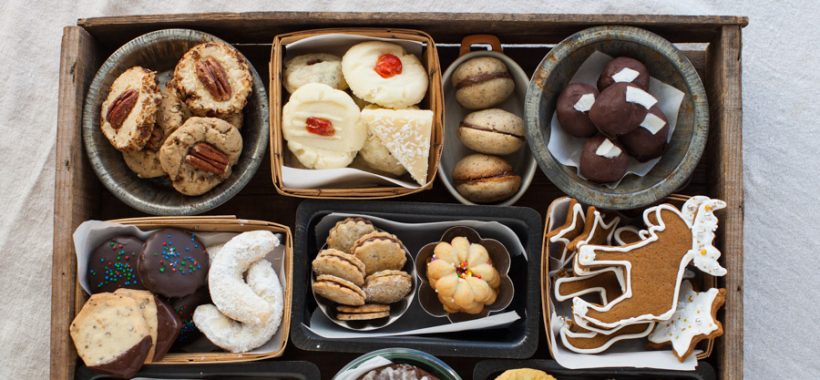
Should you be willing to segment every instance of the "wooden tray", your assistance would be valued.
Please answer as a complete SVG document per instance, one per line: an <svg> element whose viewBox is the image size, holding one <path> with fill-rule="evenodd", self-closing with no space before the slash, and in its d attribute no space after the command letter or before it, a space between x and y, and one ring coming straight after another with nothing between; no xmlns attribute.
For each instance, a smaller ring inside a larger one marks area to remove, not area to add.
<svg viewBox="0 0 820 380"><path fill-rule="evenodd" d="M71 234L86 219L112 219L144 215L127 207L102 187L92 172L82 148L81 133L81 116L84 97L91 80L104 59L122 44L141 34L162 28L183 27L203 30L235 44L255 65L267 83L272 37L277 34L323 27L397 27L419 29L434 37L443 71L458 55L458 43L466 34L494 33L506 42L505 53L517 61L530 75L552 45L580 29L603 24L627 24L645 28L681 45L703 79L709 100L711 127L706 153L687 186L679 193L708 195L728 201L729 207L718 214L722 223L717 236L724 265L732 275L719 279L719 285L728 289L725 311L721 314L727 334L716 341L715 352L709 359L721 378L741 379L743 374L743 208L741 104L741 29L749 22L745 17L721 16L572 15L449 13L323 13L278 12L274 13L221 13L110 17L79 20L78 25L65 27L62 42L58 111L52 283L51 379L72 379L77 360L67 329L74 314L76 265ZM277 195L273 187L269 163L264 163L252 180L238 196L210 213L274 221L294 228L294 218L299 199ZM289 346L282 358L286 360L308 360L319 364L328 377L354 358L355 354L305 352ZM531 207L543 213L551 200L564 195L538 171L530 188L516 205ZM414 201L456 202L438 180L431 190L401 198ZM472 372L476 359L443 359L464 376ZM544 338L534 358L548 358Z"/></svg>

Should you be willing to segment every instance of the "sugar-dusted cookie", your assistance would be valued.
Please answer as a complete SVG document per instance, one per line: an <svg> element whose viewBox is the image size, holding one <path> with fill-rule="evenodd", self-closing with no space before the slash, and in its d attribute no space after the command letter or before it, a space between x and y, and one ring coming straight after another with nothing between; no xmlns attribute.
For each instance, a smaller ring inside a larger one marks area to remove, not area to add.
<svg viewBox="0 0 820 380"><path fill-rule="evenodd" d="M325 84L336 89L343 90L347 89L348 85L342 72L341 59L337 56L325 53L313 53L296 56L292 58L285 63L284 77L284 85L288 93L292 93L303 85L310 83L320 83Z"/></svg>
<svg viewBox="0 0 820 380"><path fill-rule="evenodd" d="M406 51L401 45L380 41L367 41L353 46L345 53L342 59L342 70L352 92L358 97L370 103L374 103L384 107L397 109L404 108L417 104L424 98L428 87L428 76L424 67L415 55Z"/></svg>
<svg viewBox="0 0 820 380"><path fill-rule="evenodd" d="M623 325L652 320L664 320L672 317L676 309L680 285L689 262L700 270L715 276L726 275L726 270L717 262L720 252L713 244L718 221L713 211L726 207L725 201L705 198L691 198L683 208L697 205L693 220L688 220L681 211L667 203L644 210L644 220L648 228L649 237L639 242L624 246L583 245L577 255L579 264L586 266L601 266L616 265L625 267L626 290L623 295L605 305L596 305L576 297L573 301L573 313L575 321L584 320L606 329L612 329Z"/></svg>
<svg viewBox="0 0 820 380"><path fill-rule="evenodd" d="M407 109L392 110L388 109L368 108L361 112L361 120L367 127L384 145L391 155L409 172L411 176L419 185L423 185L427 182L428 168L434 117L433 112L429 110Z"/></svg>
<svg viewBox="0 0 820 380"><path fill-rule="evenodd" d="M366 137L366 127L359 122L360 110L351 97L345 92L320 83L310 83L300 87L292 93L287 103L282 108L282 131L284 139L288 142L288 148L305 167L312 169L327 169L344 167L350 164L363 145Z"/></svg>
<svg viewBox="0 0 820 380"><path fill-rule="evenodd" d="M315 293L329 300L343 305L356 306L360 306L365 304L365 295L364 291L353 283L333 275L318 275L312 285L312 288Z"/></svg>
<svg viewBox="0 0 820 380"><path fill-rule="evenodd" d="M101 105L101 113L100 127L103 134L115 149L124 152L133 152L141 150L148 141L154 128L157 108L160 101L155 72L138 66L134 66L128 69L115 79L110 88L108 95Z"/></svg>
<svg viewBox="0 0 820 380"><path fill-rule="evenodd" d="M327 240L327 244L329 248L336 249L348 253L352 253L351 249L356 240L365 235L372 232L376 232L376 229L370 220L358 217L351 217L337 221L333 228L329 232Z"/></svg>
<svg viewBox="0 0 820 380"><path fill-rule="evenodd" d="M252 87L252 77L246 60L236 49L224 43L218 42L207 42L193 47L182 57L175 68L172 80L181 98L185 103L192 114L200 116L211 116L232 114L240 112L245 106Z"/></svg>
<svg viewBox="0 0 820 380"><path fill-rule="evenodd" d="M609 335L587 330L575 324L571 321L567 321L565 325L560 328L560 335L562 342L566 348L578 353L591 354L603 352L619 341L646 337L652 331L656 324L655 322L644 322L620 327L614 330Z"/></svg>
<svg viewBox="0 0 820 380"><path fill-rule="evenodd" d="M111 293L99 293L91 296L71 323L69 331L78 354L85 364L92 369L120 378L132 378L145 362L152 344L152 340L148 325L140 309L140 303L132 298Z"/></svg>
<svg viewBox="0 0 820 380"><path fill-rule="evenodd" d="M717 312L723 306L726 296L726 290L713 288L703 292L697 292L693 290L692 285L689 281L683 281L679 297L677 309L669 320L659 322L657 328L648 336L650 348L662 348L670 345L681 363L692 353L698 343L703 340L716 338L723 335L723 326L717 318Z"/></svg>
<svg viewBox="0 0 820 380"><path fill-rule="evenodd" d="M365 285L365 264L355 256L332 248L320 251L316 258L312 262L312 266L313 272L317 275L330 274L347 280L359 286Z"/></svg>
<svg viewBox="0 0 820 380"><path fill-rule="evenodd" d="M163 169L168 175L174 188L182 194L193 196L204 194L219 184L231 175L232 166L236 164L242 151L242 137L238 130L226 121L216 118L191 117L180 127L168 137L160 150L159 158Z"/></svg>
<svg viewBox="0 0 820 380"><path fill-rule="evenodd" d="M406 256L405 251L401 242L395 235L385 232L379 232L378 231L364 235L355 242L351 248L351 253L361 260L365 264L366 272L369 275L384 270L400 270L404 265L406 261Z"/></svg>
<svg viewBox="0 0 820 380"><path fill-rule="evenodd" d="M411 275L403 271L397 270L384 270L369 275L366 280L366 284L363 289L366 295L366 302L374 303L389 304L397 302L410 293L413 287L413 283Z"/></svg>

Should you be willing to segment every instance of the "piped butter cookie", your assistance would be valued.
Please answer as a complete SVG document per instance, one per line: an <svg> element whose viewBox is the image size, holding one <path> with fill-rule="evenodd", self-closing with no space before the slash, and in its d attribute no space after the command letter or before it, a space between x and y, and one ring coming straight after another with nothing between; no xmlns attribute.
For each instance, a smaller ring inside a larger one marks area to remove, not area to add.
<svg viewBox="0 0 820 380"><path fill-rule="evenodd" d="M167 138L160 151L160 162L164 171L168 173L170 179L175 189L183 194L192 196L204 194L219 184L230 176L232 167L238 160L242 150L242 137L238 130L226 121L216 118L191 117L183 125Z"/></svg>
<svg viewBox="0 0 820 380"><path fill-rule="evenodd" d="M116 150L127 152L132 152L141 150L149 140L154 127L157 108L160 101L160 97L156 82L155 72L135 65L118 76L112 84L107 97L101 106L101 114L100 127L103 134Z"/></svg>
<svg viewBox="0 0 820 380"><path fill-rule="evenodd" d="M251 75L245 58L234 48L226 44L218 42L207 42L191 48L182 58L177 65L174 71L173 81L180 96L192 113L199 116L211 116L232 114L240 112L247 103L247 99L252 87Z"/></svg>

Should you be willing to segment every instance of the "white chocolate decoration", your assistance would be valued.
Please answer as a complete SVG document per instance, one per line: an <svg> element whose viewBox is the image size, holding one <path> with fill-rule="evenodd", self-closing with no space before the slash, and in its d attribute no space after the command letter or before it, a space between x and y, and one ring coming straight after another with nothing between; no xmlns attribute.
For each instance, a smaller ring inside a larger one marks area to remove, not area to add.
<svg viewBox="0 0 820 380"><path fill-rule="evenodd" d="M604 157L610 159L612 159L618 156L622 153L622 150L613 143L608 139L605 139L598 147L596 150L596 155Z"/></svg>
<svg viewBox="0 0 820 380"><path fill-rule="evenodd" d="M683 281L676 311L669 320L658 322L655 329L648 337L649 341L657 344L671 342L673 350L681 357L689 351L693 338L700 335L708 335L717 330L718 326L711 313L716 297L719 293L718 289L713 288L703 292L697 292L693 290L692 285L689 281Z"/></svg>
<svg viewBox="0 0 820 380"><path fill-rule="evenodd" d="M612 75L612 79L616 82L631 82L635 80L639 76L639 72L628 67L624 67L616 74Z"/></svg>
<svg viewBox="0 0 820 380"><path fill-rule="evenodd" d="M588 112L593 105L595 101L595 97L592 93L588 93L581 96L578 100L574 105L573 108L580 112Z"/></svg>
<svg viewBox="0 0 820 380"><path fill-rule="evenodd" d="M658 102L656 98L647 92L637 87L633 86L628 86L626 90L626 101L632 103L636 103L641 105L648 110Z"/></svg>
<svg viewBox="0 0 820 380"><path fill-rule="evenodd" d="M658 133L666 124L664 120L649 111L643 121L639 126L644 128L654 135Z"/></svg>

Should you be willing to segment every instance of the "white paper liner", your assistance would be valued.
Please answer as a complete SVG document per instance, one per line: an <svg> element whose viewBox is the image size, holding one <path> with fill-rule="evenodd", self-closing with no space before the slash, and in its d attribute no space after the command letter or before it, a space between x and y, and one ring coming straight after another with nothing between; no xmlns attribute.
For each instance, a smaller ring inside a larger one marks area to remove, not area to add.
<svg viewBox="0 0 820 380"><path fill-rule="evenodd" d="M580 172L580 157L582 148L587 138L579 138L567 134L558 122L557 113L553 113L550 125L550 140L548 144L548 149L555 159L562 165L576 167L578 176L583 178ZM676 124L681 104L685 95L682 91L653 77L650 76L649 91L658 101L657 105L668 119L669 125L668 141L671 140ZM580 65L569 83L585 83L597 88L597 81L606 64L614 58L599 51L595 51ZM603 184L609 189L615 188L623 178L630 174L642 177L649 173L660 160L660 157L641 163L630 156L627 172L618 182Z"/></svg>
<svg viewBox="0 0 820 380"><path fill-rule="evenodd" d="M88 257L93 250L108 239L120 235L132 235L145 241L157 229L143 230L131 225L126 225L96 220L89 220L82 223L73 233L73 237L77 261L77 272L78 280L82 288L86 293L91 294L86 277ZM264 258L271 262L276 271L283 289L283 293L287 281L284 262L285 246L282 234L276 233L281 243ZM233 232L196 232L196 237L207 247L223 244L238 234ZM283 345L282 325L275 335L264 345L246 353L251 354L270 354Z"/></svg>
<svg viewBox="0 0 820 380"><path fill-rule="evenodd" d="M398 186L409 189L416 189L421 187L418 183L389 177L351 167L335 169L302 169L282 165L282 180L285 187L297 189L306 189L322 187L365 187L381 185L392 186ZM285 46L284 63L291 57L303 54L319 52L332 54L342 57L348 49L359 42L368 41L382 41L394 43L402 46L409 52L416 55L423 63L422 54L424 46L421 42L408 40L388 38L380 38L357 35L341 34L321 34L296 41ZM288 149L285 144L284 149Z"/></svg>
<svg viewBox="0 0 820 380"><path fill-rule="evenodd" d="M311 315L309 323L305 327L320 336L330 339L347 339L369 337L381 337L432 334L484 329L507 326L522 317L515 311L496 313L483 318L451 324L446 317L433 317L427 318L428 325L412 329L402 329L401 323L403 318L410 317L405 315L395 323L382 329L368 332L358 332L345 329L330 321L317 307ZM316 239L323 241L328 232L337 221L349 217L360 217L370 219L376 227L395 234L401 238L401 231L411 231L415 234L426 233L435 235L434 240L414 242L419 247L431 242L435 242L448 228L455 226L467 226L476 230L484 238L493 235L500 238L512 257L522 256L527 260L526 251L516 234L508 227L500 223L471 220L467 220L421 223L404 223L362 214L331 213L320 220L314 228L321 236ZM411 307L427 316L416 297ZM410 247L411 253L415 254L414 250Z"/></svg>
<svg viewBox="0 0 820 380"><path fill-rule="evenodd" d="M621 341L602 353L592 354L580 354L569 350L564 347L559 335L559 331L565 320L572 320L571 301L557 302L554 296L554 289L550 286L549 299L551 312L550 321L551 330L548 334L550 340L552 356L559 364L567 368L574 369L612 367L623 367L650 368L687 371L694 370L697 365L697 356L702 350L696 350L681 364L671 349L655 350L647 350L644 345L647 339L637 339ZM563 224L569 202L569 198L562 200L556 200L552 207L547 230L551 230ZM550 282L560 263L561 243L550 243L549 248Z"/></svg>
<svg viewBox="0 0 820 380"><path fill-rule="evenodd" d="M334 380L355 380L362 376L367 372L373 369L394 363L392 361L381 356L376 356L367 360L356 367L337 374L334 378Z"/></svg>

